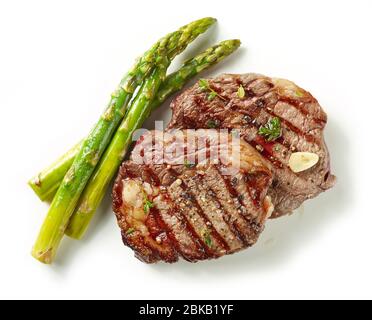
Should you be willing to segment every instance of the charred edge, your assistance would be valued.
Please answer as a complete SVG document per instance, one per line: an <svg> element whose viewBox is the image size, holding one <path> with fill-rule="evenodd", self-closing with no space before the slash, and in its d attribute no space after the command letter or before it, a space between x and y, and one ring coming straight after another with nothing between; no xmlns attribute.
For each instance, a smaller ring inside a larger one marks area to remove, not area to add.
<svg viewBox="0 0 372 320"><path fill-rule="evenodd" d="M113 210L115 213L119 211L122 206L123 202L122 198L123 182L122 183L123 177L123 172L126 171L124 164L123 164L121 168L119 169L119 173L115 181L113 189L112 194L113 205L112 206Z"/></svg>
<svg viewBox="0 0 372 320"><path fill-rule="evenodd" d="M148 263L153 263L157 262L161 260L159 256L158 252L154 251L151 247L147 245L142 235L137 235L133 237L132 236L128 236L124 230L121 231L122 239L123 243L134 251L134 254L136 258L143 262Z"/></svg>

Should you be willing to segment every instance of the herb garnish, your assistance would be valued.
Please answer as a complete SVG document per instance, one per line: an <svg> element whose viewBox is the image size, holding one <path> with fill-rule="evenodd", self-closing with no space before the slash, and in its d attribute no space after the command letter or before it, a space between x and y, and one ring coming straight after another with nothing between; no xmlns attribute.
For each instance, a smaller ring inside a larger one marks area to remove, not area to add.
<svg viewBox="0 0 372 320"><path fill-rule="evenodd" d="M238 87L237 96L241 99L243 99L245 96L245 91L242 85L240 85L239 89Z"/></svg>
<svg viewBox="0 0 372 320"><path fill-rule="evenodd" d="M150 209L154 207L154 203L150 201L147 197L147 195L144 195L144 211L146 214L150 212Z"/></svg>
<svg viewBox="0 0 372 320"><path fill-rule="evenodd" d="M135 229L134 228L130 228L126 231L126 235L129 235L135 232Z"/></svg>
<svg viewBox="0 0 372 320"><path fill-rule="evenodd" d="M300 98L304 96L303 92L299 90L297 90L296 92L295 90L295 95Z"/></svg>
<svg viewBox="0 0 372 320"><path fill-rule="evenodd" d="M186 168L192 168L196 166L196 164L195 163L191 163L186 159L185 158L184 165Z"/></svg>
<svg viewBox="0 0 372 320"><path fill-rule="evenodd" d="M207 121L207 127L210 129L218 128L220 126L220 122L219 120L211 119Z"/></svg>
<svg viewBox="0 0 372 320"><path fill-rule="evenodd" d="M201 91L207 91L209 92L208 99L209 100L211 101L212 100L217 96L218 97L222 100L226 100L225 98L220 95L214 90L210 87L208 80L204 79L200 79L198 83L199 83L199 87L203 90Z"/></svg>
<svg viewBox="0 0 372 320"><path fill-rule="evenodd" d="M204 239L204 243L205 242L207 246L211 248L212 246L212 241L211 236L209 230L207 231L205 231L203 235Z"/></svg>
<svg viewBox="0 0 372 320"><path fill-rule="evenodd" d="M268 121L265 125L260 127L258 133L258 134L262 136L268 141L274 141L280 137L281 137L282 133L280 118L276 117Z"/></svg>

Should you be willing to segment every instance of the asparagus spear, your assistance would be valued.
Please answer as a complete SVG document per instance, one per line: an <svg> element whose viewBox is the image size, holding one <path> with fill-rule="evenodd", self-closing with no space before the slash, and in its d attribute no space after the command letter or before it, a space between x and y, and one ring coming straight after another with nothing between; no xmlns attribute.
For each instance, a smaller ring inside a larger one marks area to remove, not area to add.
<svg viewBox="0 0 372 320"><path fill-rule="evenodd" d="M133 132L141 127L143 123L153 109L160 105L170 94L182 88L186 81L198 73L214 64L219 62L238 48L240 44L240 40L228 40L208 49L194 58L186 62L180 70L168 76L152 103L145 105L135 102L114 137L109 147L106 151L99 165L84 191L77 207L70 221L66 234L72 238L79 239L83 236L108 187L124 158L127 150L130 145Z"/></svg>
<svg viewBox="0 0 372 320"><path fill-rule="evenodd" d="M184 63L179 70L169 75L160 89L158 94L152 104L152 109L154 109L163 103L167 97L181 89L189 79L208 68L220 62L239 48L241 43L237 38L232 40L226 40L205 50L205 51L192 58Z"/></svg>
<svg viewBox="0 0 372 320"><path fill-rule="evenodd" d="M111 138L125 114L129 102L137 86L151 73L156 65L159 70L164 69L164 61L173 59L176 55L183 51L188 44L215 22L215 19L209 18L205 18L192 23L183 27L179 30L166 36L159 41L148 51L141 57L135 65L122 80L118 88L113 94L110 102L106 110L84 142L81 149L75 158L73 163L63 180L52 203L48 213L32 251L32 254L35 258L44 263L51 263L56 253L59 244L62 238L70 218L73 213L80 196L99 161Z"/></svg>
<svg viewBox="0 0 372 320"><path fill-rule="evenodd" d="M76 156L80 150L82 145L83 141L82 141L77 144L48 167L42 171L34 177L28 182L29 185L40 199L40 200L45 201L52 200L62 181L67 172L70 168Z"/></svg>
<svg viewBox="0 0 372 320"><path fill-rule="evenodd" d="M130 144L133 132L141 127L151 111L151 102L155 96L155 91L160 85L161 78L157 73L161 72L156 68L154 77L148 79L141 88L131 106L127 115L115 135L110 145L106 151L96 171L85 189L83 193L76 212L73 216L69 226L72 226L72 228L67 227L66 234L72 237L77 237L84 232L89 221L95 210L91 205L95 205L100 203L107 187L113 177L123 158Z"/></svg>
<svg viewBox="0 0 372 320"><path fill-rule="evenodd" d="M228 40L222 42L219 44L209 48L195 57L184 63L184 65L176 72L168 76L165 81L161 86L157 95L152 104L152 109L156 108L160 105L172 94L182 88L189 79L207 68L208 68L222 60L236 50L240 45L240 40ZM71 166L75 157L81 148L81 143L76 145L52 165L44 170L28 182L29 184L42 201L51 199L54 195L67 171Z"/></svg>

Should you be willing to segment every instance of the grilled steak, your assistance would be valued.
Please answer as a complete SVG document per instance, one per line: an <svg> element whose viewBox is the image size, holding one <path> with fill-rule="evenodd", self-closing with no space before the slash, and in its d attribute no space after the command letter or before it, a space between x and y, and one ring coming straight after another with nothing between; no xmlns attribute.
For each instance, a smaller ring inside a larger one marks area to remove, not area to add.
<svg viewBox="0 0 372 320"><path fill-rule="evenodd" d="M275 207L274 217L290 213L305 201L332 187L335 182L335 177L331 174L329 154L323 138L323 133L327 120L326 114L312 95L289 81L271 78L256 74L249 74L239 75L225 74L213 79L209 79L207 89L204 85L197 84L180 95L172 102L173 116L168 128L202 128L215 127L239 130L242 137L261 152L262 156L271 162L274 170L274 180L269 192L270 196ZM319 162L311 169L298 173L293 173L288 166L289 158L293 152L310 152L319 155ZM282 136L274 141L269 142L262 136L258 134L259 129L275 117L281 118ZM238 89L242 86L244 90L238 94Z"/></svg>
<svg viewBox="0 0 372 320"><path fill-rule="evenodd" d="M137 257L144 262L153 263L158 261L175 262L181 257L188 261L195 261L215 258L238 251L255 243L273 209L270 199L266 194L272 182L271 165L252 147L244 141L239 139L238 152L234 151L232 134L226 134L227 139L216 139L211 130L178 131L183 135L181 139L175 139L176 134L164 133L154 131L144 135L136 145L131 155L131 159L123 163L113 189L113 206L122 234L123 242L134 250ZM240 154L240 161L237 167L235 157Z"/></svg>

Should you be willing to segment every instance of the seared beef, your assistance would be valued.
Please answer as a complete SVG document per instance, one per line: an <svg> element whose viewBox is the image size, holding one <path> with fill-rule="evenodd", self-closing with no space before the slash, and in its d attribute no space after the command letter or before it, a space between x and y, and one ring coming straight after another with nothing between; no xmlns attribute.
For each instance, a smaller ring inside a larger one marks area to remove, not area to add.
<svg viewBox="0 0 372 320"><path fill-rule="evenodd" d="M274 180L269 192L275 208L274 217L290 213L305 201L332 187L335 182L335 177L331 174L329 154L323 138L323 133L327 120L326 114L313 96L290 81L266 77L258 74L249 74L239 75L225 74L213 79L208 79L210 88L206 89L198 83L178 96L172 103L173 116L168 128L203 128L214 127L240 130L241 135L246 141L259 150L264 157L272 163L274 170ZM307 152L316 153L320 159L317 165L308 170L298 173L292 172L288 165L289 158L293 152ZM275 117L280 117L282 126L282 137L270 143L257 133L259 128ZM244 93L238 96L238 90L241 85L244 89Z"/></svg>
<svg viewBox="0 0 372 320"><path fill-rule="evenodd" d="M137 257L144 262L151 263L161 260L168 262L176 262L180 256L189 261L195 261L215 258L238 251L255 243L273 209L270 199L266 194L272 182L271 164L263 159L257 151L241 139L238 152L233 152L232 135L228 133L227 140L215 139L209 130L187 131L187 141L174 139L174 135L161 136L161 132L151 132L143 136L132 152L131 159L123 163L116 181L113 192L113 206L122 234L123 242L134 250ZM235 157L240 154L240 165L236 166ZM228 152L216 157L215 150ZM175 150L182 150L181 154L175 155Z"/></svg>

